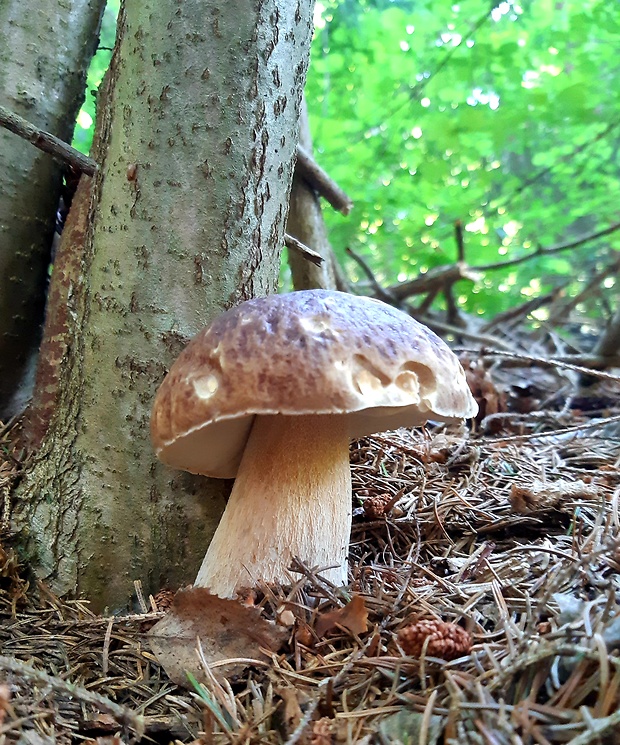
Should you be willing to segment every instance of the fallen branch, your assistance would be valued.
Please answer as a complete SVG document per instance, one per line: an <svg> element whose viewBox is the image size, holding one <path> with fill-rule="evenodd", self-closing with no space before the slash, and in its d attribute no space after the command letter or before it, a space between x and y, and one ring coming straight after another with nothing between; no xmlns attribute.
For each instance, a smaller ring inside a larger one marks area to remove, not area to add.
<svg viewBox="0 0 620 745"><path fill-rule="evenodd" d="M487 323L480 328L484 332L488 332L492 329L503 325L513 321L520 321L534 311L545 305L552 303L560 296L564 289L564 285L553 289L548 293L529 300L524 303L497 314Z"/></svg>
<svg viewBox="0 0 620 745"><path fill-rule="evenodd" d="M463 225L461 220L456 220L454 224L455 230L455 239L457 247L457 261L461 263L465 263L465 247L464 238Z"/></svg>
<svg viewBox="0 0 620 745"><path fill-rule="evenodd" d="M527 189L549 174L553 172L558 165L564 163L573 163L578 155L582 154L599 141L603 140L620 125L620 119L611 122L600 132L596 136L577 146L550 165L543 168L536 172L529 178L524 180L504 202L502 206L506 208L512 203L514 199L520 195Z"/></svg>
<svg viewBox="0 0 620 745"><path fill-rule="evenodd" d="M603 332L597 342L593 350L593 355L597 356L605 360L609 360L619 356L620 350L620 304L616 310L613 317L609 320Z"/></svg>
<svg viewBox="0 0 620 745"><path fill-rule="evenodd" d="M36 127L36 126L4 107L0 106L0 125L29 142L39 149L51 155L57 159L88 175L93 176L97 168L96 162L78 151L57 137Z"/></svg>
<svg viewBox="0 0 620 745"><path fill-rule="evenodd" d="M550 315L548 319L548 323L554 325L560 323L569 318L569 313L578 305L593 295L601 292L600 285L603 280L609 276L618 272L620 265L620 256L617 256L614 260L600 271L592 276L580 292L571 298L564 298L553 304L550 309Z"/></svg>
<svg viewBox="0 0 620 745"><path fill-rule="evenodd" d="M411 296L431 292L437 290L442 291L456 282L463 279L475 282L478 278L476 268L472 268L461 262L451 265L435 267L431 269L426 273L408 281L392 285L386 289L387 293L398 301L403 300Z"/></svg>
<svg viewBox="0 0 620 745"><path fill-rule="evenodd" d="M471 271L484 272L498 270L517 265L533 258L557 253L566 250L580 246L595 239L600 238L615 232L620 229L620 221L592 233L580 236L570 241L554 245L547 248L539 246L535 251L517 258L495 263L471 267Z"/></svg>
<svg viewBox="0 0 620 745"><path fill-rule="evenodd" d="M535 366L560 368L590 375L605 380L620 382L620 376L604 372L597 368L606 367L620 367L620 356L618 353L613 357L606 358L595 355L565 355L554 357L540 357L514 352L483 348L481 349L459 348L454 351L476 355L485 362L495 361L503 367L526 367ZM499 340L495 340L495 344L498 344Z"/></svg>
<svg viewBox="0 0 620 745"><path fill-rule="evenodd" d="M377 297L383 301L397 306L409 297L418 294L444 292L457 281L464 279L474 281L478 278L467 265L461 263L445 266L436 267L412 280L392 285L386 288L381 285L365 260L347 246L346 252L360 267L371 283Z"/></svg>
<svg viewBox="0 0 620 745"><path fill-rule="evenodd" d="M486 336L478 331L471 331L465 328L426 317L425 312L430 301L442 290L448 296L452 284L460 279L467 279L474 280L475 278L464 264L458 264L431 269L428 273L408 282L384 288L379 282L365 260L348 247L345 252L355 260L371 283L376 297L391 305L403 309L403 302L409 295L428 293L428 297L423 301L422 305L424 312L408 305L404 309L414 318L438 333L446 333L474 340L482 344L513 350L499 338Z"/></svg>
<svg viewBox="0 0 620 745"><path fill-rule="evenodd" d="M449 334L456 337L460 336L490 347L490 352L496 352L500 354L512 353L513 349L508 343L497 337L486 335L477 330L470 330L418 314L415 309L409 309L409 314L417 320L430 328L438 334ZM480 354L479 349L476 354Z"/></svg>
<svg viewBox="0 0 620 745"><path fill-rule="evenodd" d="M443 291L446 303L446 321L455 327L462 328L466 328L466 323L463 319L459 310L457 302L454 296L453 285L455 283L450 283L444 286Z"/></svg>
<svg viewBox="0 0 620 745"><path fill-rule="evenodd" d="M398 299L387 289L382 286L376 278L373 272L365 260L353 251L350 247L346 247L345 251L358 265L369 280L376 294L377 298L389 304L398 306Z"/></svg>
<svg viewBox="0 0 620 745"><path fill-rule="evenodd" d="M299 175L303 178L338 211L345 215L349 214L353 206L353 202L348 196L328 174L323 170L303 147L298 146L296 168Z"/></svg>
<svg viewBox="0 0 620 745"><path fill-rule="evenodd" d="M291 235L285 232L284 238L284 242L287 248L295 251L302 255L307 260L317 266L321 266L324 260L322 256L308 247Z"/></svg>
<svg viewBox="0 0 620 745"><path fill-rule="evenodd" d="M433 303L440 291L440 288L435 288L427 293L425 298L422 301L416 308L416 313L421 315L425 315L430 309Z"/></svg>
<svg viewBox="0 0 620 745"><path fill-rule="evenodd" d="M583 435L584 430L601 429L607 427L611 424L620 423L620 415L579 422L578 424L557 429L541 432L540 431L506 436L501 436L498 440L503 447L506 443L531 441L533 440L551 442L553 438L557 438L561 436L574 433L578 437ZM526 415L521 415L514 412L509 412L504 416L509 417L523 417ZM485 422L496 417L503 417L503 414L494 414L485 418ZM532 416L532 411L527 416ZM523 550L521 546L519 550ZM543 414L546 412L539 412Z"/></svg>
<svg viewBox="0 0 620 745"><path fill-rule="evenodd" d="M352 293L353 291L348 278L338 260L336 257L335 252L331 252L331 256L332 268L335 276L336 284L336 289L340 291Z"/></svg>
<svg viewBox="0 0 620 745"><path fill-rule="evenodd" d="M506 261L483 265L469 266L463 262L433 268L425 274L408 281L392 285L386 288L382 287L377 281L367 263L350 249L346 251L358 264L370 281L378 297L393 304L397 304L410 296L426 293L430 293L433 297L439 292L443 292L454 283L462 279L476 281L481 273L507 268L524 262L536 257L555 253L580 246L588 242L620 230L620 221L593 233L581 236L568 242L559 244L545 248L540 247L530 254ZM541 302L546 302L549 298L545 296ZM460 254L464 246L458 246ZM540 302L536 298L532 303ZM495 325L495 318L490 324ZM457 246L458 244L458 227L457 229Z"/></svg>

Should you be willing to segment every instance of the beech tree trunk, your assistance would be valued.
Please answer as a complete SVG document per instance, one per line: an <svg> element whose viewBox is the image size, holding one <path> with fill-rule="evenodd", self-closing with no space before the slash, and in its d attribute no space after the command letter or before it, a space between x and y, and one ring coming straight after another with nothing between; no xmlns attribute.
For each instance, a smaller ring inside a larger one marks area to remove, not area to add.
<svg viewBox="0 0 620 745"><path fill-rule="evenodd" d="M61 169L56 162L10 132L0 128L0 419L11 417L20 409L17 390L33 361L40 337L48 265L61 184ZM4 105L41 128L67 141L71 140L76 116L83 99L87 67L96 49L98 30L106 0L48 0L44 3L30 0L1 0L0 5L0 99Z"/></svg>
<svg viewBox="0 0 620 745"><path fill-rule="evenodd" d="M97 609L122 607L131 595L135 578L141 580L146 592L192 582L222 511L229 484L174 472L155 461L149 438L150 407L158 384L186 341L214 316L245 299L275 291L297 135L300 100L307 70L313 2L279 3L274 0L232 0L224 5L214 0L163 0L155 5L127 0L119 15L117 43L100 105L94 156L101 166L94 181L79 276L68 261L58 279L65 284L59 294L71 303L56 353L65 356L60 365L47 366L48 379L38 381L56 407L37 457L20 490L17 518L24 531L30 561L57 593L84 593Z"/></svg>

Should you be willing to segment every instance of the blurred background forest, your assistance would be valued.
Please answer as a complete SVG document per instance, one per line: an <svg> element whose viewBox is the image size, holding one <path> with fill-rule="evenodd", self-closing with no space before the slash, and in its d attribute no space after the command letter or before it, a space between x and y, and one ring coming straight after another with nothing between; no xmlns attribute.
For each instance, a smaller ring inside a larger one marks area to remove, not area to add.
<svg viewBox="0 0 620 745"><path fill-rule="evenodd" d="M369 278L345 249L353 249L384 288L462 259L477 272L455 283L450 294L460 311L487 319L528 302L530 324L552 323L555 330L577 332L586 346L616 309L617 293L620 174L617 161L620 119L617 44L620 27L620 4L588 0L503 2L492 9L487 0L468 0L455 4L416 0L340 0L316 2L314 40L306 93L316 158L356 204L349 217L324 209L332 246L349 279L363 291ZM112 53L118 0L110 0L103 24L100 47L89 72L86 101L78 117L74 145L87 154L92 140L97 90ZM424 312L443 309L447 297L440 293L425 299ZM286 270L281 281L288 286Z"/></svg>

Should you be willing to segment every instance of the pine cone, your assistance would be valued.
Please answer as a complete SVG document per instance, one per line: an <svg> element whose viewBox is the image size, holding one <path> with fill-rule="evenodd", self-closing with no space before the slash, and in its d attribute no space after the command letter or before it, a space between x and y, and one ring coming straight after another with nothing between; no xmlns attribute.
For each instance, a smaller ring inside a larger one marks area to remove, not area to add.
<svg viewBox="0 0 620 745"><path fill-rule="evenodd" d="M392 498L390 494L385 494L372 497L366 498L363 503L364 516L368 519L377 519L385 517L390 508L390 503L392 502Z"/></svg>
<svg viewBox="0 0 620 745"><path fill-rule="evenodd" d="M152 598L158 611L167 611L172 605L173 600L176 592L168 589L162 589Z"/></svg>
<svg viewBox="0 0 620 745"><path fill-rule="evenodd" d="M426 655L440 658L447 661L455 659L469 652L472 645L471 635L464 629L456 624L435 619L421 619L399 630L397 637L398 642L407 655L420 658L426 639L429 639L426 649Z"/></svg>

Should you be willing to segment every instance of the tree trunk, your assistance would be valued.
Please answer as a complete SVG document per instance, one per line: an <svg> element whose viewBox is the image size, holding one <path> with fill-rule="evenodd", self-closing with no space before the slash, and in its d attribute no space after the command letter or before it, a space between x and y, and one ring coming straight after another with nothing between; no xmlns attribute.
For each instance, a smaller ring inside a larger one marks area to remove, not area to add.
<svg viewBox="0 0 620 745"><path fill-rule="evenodd" d="M324 260L320 266L313 264L295 251L288 251L288 262L291 272L294 290L313 289L336 289L336 280L334 266L335 261L322 214L320 199L312 187L296 172L292 185L287 226L287 232L304 244L322 256ZM308 152L312 154L312 141L306 104L303 100L299 128L299 142Z"/></svg>
<svg viewBox="0 0 620 745"><path fill-rule="evenodd" d="M104 87L94 156L101 165L95 181L79 281L64 292L71 300L67 350L60 372L57 406L37 457L21 489L18 522L29 527L30 560L57 593L85 593L98 609L125 605L138 578L148 592L193 580L222 510L228 484L172 471L155 461L149 438L150 407L158 384L186 341L223 309L275 289L295 149L300 100L307 66L311 31L312 2L278 3L274 0L237 0L224 4L211 0L163 0L155 6L128 0L119 15L117 45Z"/></svg>
<svg viewBox="0 0 620 745"><path fill-rule="evenodd" d="M19 408L16 391L33 359L39 341L48 265L61 184L60 166L49 157L6 130L0 131L0 419L13 415ZM54 0L41 3L36 0L4 0L0 4L0 98L3 104L41 128L70 142L77 113L83 100L87 67L96 49L98 30L106 0L74 0L70 3Z"/></svg>

